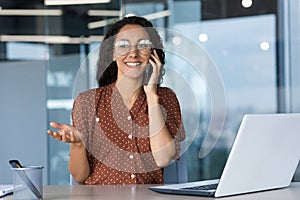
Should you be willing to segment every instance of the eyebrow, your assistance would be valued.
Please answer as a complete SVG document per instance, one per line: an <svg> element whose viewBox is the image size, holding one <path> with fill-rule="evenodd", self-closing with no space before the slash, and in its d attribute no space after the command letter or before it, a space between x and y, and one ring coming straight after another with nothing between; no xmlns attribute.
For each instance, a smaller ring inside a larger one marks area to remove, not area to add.
<svg viewBox="0 0 300 200"><path fill-rule="evenodd" d="M123 39L121 39L117 41L116 40L115 45L117 44L121 45L122 44L128 44L126 43L130 44L129 40Z"/></svg>
<svg viewBox="0 0 300 200"><path fill-rule="evenodd" d="M139 39L138 45L140 42L144 42L146 44L151 44L153 43L149 40L151 39L141 39L140 41Z"/></svg>
<svg viewBox="0 0 300 200"><path fill-rule="evenodd" d="M149 40L151 39L141 39L135 44L138 44L142 42L145 44L151 44L153 43ZM123 43L128 42L130 44L131 44L129 40L127 39L120 39L116 41L115 44L120 44L121 41Z"/></svg>

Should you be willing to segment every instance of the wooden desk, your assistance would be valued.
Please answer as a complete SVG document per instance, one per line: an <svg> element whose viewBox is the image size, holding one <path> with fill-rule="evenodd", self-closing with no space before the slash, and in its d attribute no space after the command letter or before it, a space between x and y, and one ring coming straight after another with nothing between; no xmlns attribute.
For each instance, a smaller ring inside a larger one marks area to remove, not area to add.
<svg viewBox="0 0 300 200"><path fill-rule="evenodd" d="M44 186L44 200L64 200L73 199L88 200L92 199L111 200L178 200L185 200L196 199L200 200L205 199L214 199L214 198L194 196L170 195L166 194L162 194L154 192L148 189L149 185L138 185L134 186L128 185L117 185L95 186L87 186L78 185L74 186ZM292 183L290 187L287 188L255 193L219 198L217 199L236 200L272 200L276 199L281 200L300 200L300 182ZM12 195L3 199L13 199Z"/></svg>

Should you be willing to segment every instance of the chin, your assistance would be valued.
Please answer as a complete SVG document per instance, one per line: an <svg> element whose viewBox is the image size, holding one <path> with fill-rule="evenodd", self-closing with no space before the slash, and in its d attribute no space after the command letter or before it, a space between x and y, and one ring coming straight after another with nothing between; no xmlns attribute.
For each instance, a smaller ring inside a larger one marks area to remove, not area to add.
<svg viewBox="0 0 300 200"><path fill-rule="evenodd" d="M132 72L128 71L125 75L124 73L122 77L130 79L136 79L137 80L142 78L142 72Z"/></svg>

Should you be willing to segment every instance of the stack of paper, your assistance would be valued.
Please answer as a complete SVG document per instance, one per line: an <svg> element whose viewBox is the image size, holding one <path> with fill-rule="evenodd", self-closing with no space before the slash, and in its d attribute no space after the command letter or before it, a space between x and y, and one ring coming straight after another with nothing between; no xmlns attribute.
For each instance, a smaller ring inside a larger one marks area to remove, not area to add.
<svg viewBox="0 0 300 200"><path fill-rule="evenodd" d="M13 185L0 185L0 197L2 197L6 195L14 193L13 192Z"/></svg>

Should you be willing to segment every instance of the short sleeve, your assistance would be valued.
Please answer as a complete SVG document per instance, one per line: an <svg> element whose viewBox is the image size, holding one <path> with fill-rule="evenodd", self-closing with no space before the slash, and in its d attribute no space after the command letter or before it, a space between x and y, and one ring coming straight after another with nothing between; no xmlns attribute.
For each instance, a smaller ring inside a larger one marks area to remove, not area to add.
<svg viewBox="0 0 300 200"><path fill-rule="evenodd" d="M92 90L88 90L79 94L75 99L73 104L72 115L72 123L73 125L80 133L81 140L86 144L88 144L88 141L89 135L92 131L93 123L95 119L95 114L96 110L95 105L95 91L93 88Z"/></svg>

